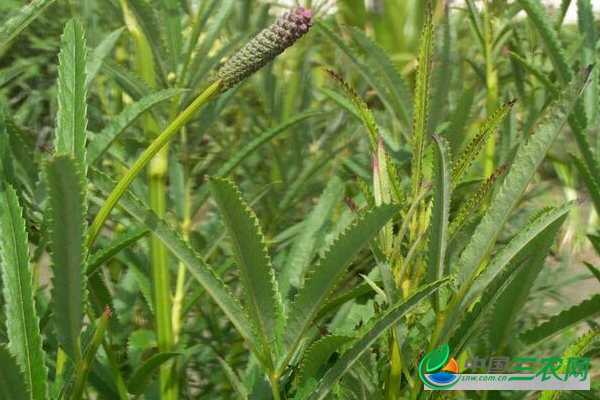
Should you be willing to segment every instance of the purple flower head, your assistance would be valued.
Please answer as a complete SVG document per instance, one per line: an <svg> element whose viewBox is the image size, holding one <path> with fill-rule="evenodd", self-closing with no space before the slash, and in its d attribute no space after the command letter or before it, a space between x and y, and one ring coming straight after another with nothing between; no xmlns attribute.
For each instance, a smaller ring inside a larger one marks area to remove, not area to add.
<svg viewBox="0 0 600 400"><path fill-rule="evenodd" d="M221 81L223 92L231 88L260 69L293 44L297 40L308 32L314 23L312 11L298 6L285 13L253 38L223 65L217 73L218 77Z"/></svg>

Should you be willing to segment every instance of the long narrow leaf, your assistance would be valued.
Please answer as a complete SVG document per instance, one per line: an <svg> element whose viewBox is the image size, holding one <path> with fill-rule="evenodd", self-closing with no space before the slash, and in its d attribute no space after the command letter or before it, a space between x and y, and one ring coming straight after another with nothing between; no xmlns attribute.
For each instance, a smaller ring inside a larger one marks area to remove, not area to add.
<svg viewBox="0 0 600 400"><path fill-rule="evenodd" d="M463 153L458 159L454 165L452 171L452 186L456 187L467 171L468 168L483 148L485 144L496 128L504 119L508 114L515 102L514 100L504 104L500 107L486 120L473 140L469 144Z"/></svg>
<svg viewBox="0 0 600 400"><path fill-rule="evenodd" d="M432 212L427 265L427 274L428 282L433 282L439 280L443 275L445 266L446 252L448 241L448 233L451 189L450 182L450 168L449 166L450 158L448 146L446 140L442 137L434 137L435 141L434 176L434 189L433 208ZM439 297L436 293L434 305L436 311L439 311L441 306Z"/></svg>
<svg viewBox="0 0 600 400"><path fill-rule="evenodd" d="M306 331L311 325L324 302L339 282L355 254L399 211L396 205L384 205L374 209L340 235L338 239L332 244L318 264L310 272L304 284L300 289L291 307L285 333L285 343L292 349L299 343Z"/></svg>
<svg viewBox="0 0 600 400"><path fill-rule="evenodd" d="M411 180L411 194L413 199L416 198L421 189L422 178L423 174L423 165L424 149L427 137L427 119L429 108L429 89L432 72L434 47L433 43L434 39L433 20L432 10L429 8L424 22L420 40L417 73L416 79L413 112L412 145Z"/></svg>
<svg viewBox="0 0 600 400"><path fill-rule="evenodd" d="M460 284L464 284L471 279L484 258L488 254L510 213L517 203L555 139L561 131L582 90L589 74L591 68L587 68L569 87L547 111L543 120L529 139L527 143L518 149L514 162L501 187L493 199L487 212L478 226L466 248L462 254L458 264L457 277Z"/></svg>
<svg viewBox="0 0 600 400"><path fill-rule="evenodd" d="M50 160L45 167L46 179L49 199L48 222L53 271L53 283L52 296L53 316L61 344L66 352L76 364L81 362L82 358L80 343L80 337L83 321L84 305L87 297L85 288L86 230L86 204L83 180L76 162L72 156L66 155L59 155Z"/></svg>
<svg viewBox="0 0 600 400"><path fill-rule="evenodd" d="M80 168L84 168L86 164L85 148L86 144L87 113L86 92L85 82L86 78L86 51L84 31L81 23L75 20L70 20L66 26L61 41L61 50L59 56L58 101L58 111L56 125L56 139L55 143L56 153L72 154L77 162Z"/></svg>
<svg viewBox="0 0 600 400"><path fill-rule="evenodd" d="M25 381L32 400L45 400L47 396L47 370L45 366L44 354L42 350L42 339L35 307L31 273L29 269L29 258L28 241L25 223L15 190L7 182L0 183L0 263L4 297L9 347L14 355L20 368L24 375Z"/></svg>
<svg viewBox="0 0 600 400"><path fill-rule="evenodd" d="M549 338L580 322L594 318L600 314L600 294L596 294L576 305L552 317L547 321L537 326L522 333L519 338L524 342L528 344L534 344L540 342Z"/></svg>
<svg viewBox="0 0 600 400"><path fill-rule="evenodd" d="M278 338L276 333L280 332L283 314L280 294L278 290L274 272L264 237L257 218L254 213L242 198L241 194L231 182L221 178L210 179L211 191L223 216L229 237L232 239L234 251L245 295L246 304L251 316L255 322L259 335L263 341L264 351L268 352L270 343Z"/></svg>

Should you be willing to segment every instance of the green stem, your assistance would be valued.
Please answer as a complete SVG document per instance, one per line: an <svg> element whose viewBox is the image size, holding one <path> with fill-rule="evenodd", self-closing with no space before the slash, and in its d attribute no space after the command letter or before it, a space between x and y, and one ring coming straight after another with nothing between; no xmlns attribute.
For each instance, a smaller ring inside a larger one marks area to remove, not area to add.
<svg viewBox="0 0 600 400"><path fill-rule="evenodd" d="M111 315L110 309L107 308L97 323L91 342L84 356L82 369L78 371L77 378L74 385L73 393L71 397L72 400L77 400L81 399L84 391L89 373L99 346L102 344L104 337Z"/></svg>
<svg viewBox="0 0 600 400"><path fill-rule="evenodd" d="M219 93L221 85L221 81L217 81L212 84L193 101L182 113L178 115L160 135L149 145L132 166L120 180L99 211L90 227L87 245L88 249L91 249L98 235L110 213L133 181L137 176L146 166L155 155L165 146L176 132L200 109L210 100Z"/></svg>
<svg viewBox="0 0 600 400"><path fill-rule="evenodd" d="M274 400L281 400L279 385L279 374L269 375L273 397Z"/></svg>
<svg viewBox="0 0 600 400"><path fill-rule="evenodd" d="M174 341L171 323L171 300L170 277L167 256L167 249L158 237L152 235L150 239L151 249L151 262L153 290L155 306L157 339L159 351L164 352L173 351ZM168 146L164 146L158 154L153 158L148 167L149 203L151 209L161 218L165 217L166 209L166 177L168 166ZM161 400L177 400L177 382L172 363L166 363L160 366L160 386Z"/></svg>
<svg viewBox="0 0 600 400"><path fill-rule="evenodd" d="M498 101L498 77L497 72L494 67L492 56L493 42L493 34L491 20L489 0L484 1L484 35L485 45L484 51L486 74L486 109L488 117L496 110ZM492 134L486 144L484 158L484 177L490 176L495 170L495 164L494 160L496 144L496 137Z"/></svg>

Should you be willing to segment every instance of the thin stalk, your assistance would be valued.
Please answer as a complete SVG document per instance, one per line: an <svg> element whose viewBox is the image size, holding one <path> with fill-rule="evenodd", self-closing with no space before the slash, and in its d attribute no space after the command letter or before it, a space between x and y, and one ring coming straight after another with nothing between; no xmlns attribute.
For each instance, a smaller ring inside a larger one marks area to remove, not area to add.
<svg viewBox="0 0 600 400"><path fill-rule="evenodd" d="M102 344L104 337L111 315L110 309L107 308L99 319L90 344L84 356L82 369L78 371L77 377L74 386L73 392L71 398L73 400L77 400L81 399L84 391L89 373L99 347Z"/></svg>
<svg viewBox="0 0 600 400"><path fill-rule="evenodd" d="M271 381L271 386L273 397L274 400L281 400L280 394L279 383L279 374L269 375L270 383Z"/></svg>
<svg viewBox="0 0 600 400"><path fill-rule="evenodd" d="M497 72L494 67L492 56L493 40L493 36L489 0L484 1L484 11L483 15L484 19L484 53L486 73L486 111L488 116L492 114L497 107L498 99L498 77ZM486 144L484 156L484 177L490 176L495 170L495 165L494 160L496 144L496 138L493 133Z"/></svg>
<svg viewBox="0 0 600 400"><path fill-rule="evenodd" d="M210 100L218 94L220 90L221 82L217 81L212 84L203 92L182 112L170 123L167 127L143 152L132 166L120 180L103 205L92 223L89 230L87 245L90 250L110 213L133 181L137 176L146 166L155 155L166 145L175 133L185 125L190 118Z"/></svg>
<svg viewBox="0 0 600 400"><path fill-rule="evenodd" d="M394 400L398 399L400 395L402 372L402 365L400 355L400 350L395 335L395 329L391 329L390 359L391 364L388 376L386 388L386 400Z"/></svg>
<svg viewBox="0 0 600 400"><path fill-rule="evenodd" d="M191 223L191 212L192 208L191 199L191 184L189 176L189 170L187 148L187 133L184 127L181 132L181 151L183 152L184 180L183 219L181 223L181 227L182 237L186 242L189 238L189 234ZM175 293L173 300L172 311L172 326L175 344L179 338L179 333L181 329L181 324L183 301L186 290L186 266L179 261Z"/></svg>
<svg viewBox="0 0 600 400"><path fill-rule="evenodd" d="M172 351L174 344L173 333L171 323L171 300L170 277L167 256L167 249L158 237L152 235L150 239L151 253L152 280L155 306L157 339L159 351L164 352ZM168 146L164 146L152 160L148 167L149 203L150 207L160 218L164 218L166 211L166 177L168 166ZM160 366L160 386L161 400L176 400L178 392L176 374L174 374L172 363L166 363Z"/></svg>

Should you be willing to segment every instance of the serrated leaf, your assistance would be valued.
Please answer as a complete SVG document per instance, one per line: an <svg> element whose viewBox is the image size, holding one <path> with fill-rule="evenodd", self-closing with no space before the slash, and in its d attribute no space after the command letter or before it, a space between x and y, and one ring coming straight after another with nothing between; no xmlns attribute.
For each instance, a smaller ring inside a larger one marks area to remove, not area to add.
<svg viewBox="0 0 600 400"><path fill-rule="evenodd" d="M120 206L137 221L145 226L164 243L174 256L178 258L186 267L192 276L205 288L207 293L216 303L246 341L253 352L257 355L255 336L253 324L248 318L244 309L222 281L197 253L164 221L160 218L137 198L128 191L120 200ZM111 193L115 185L107 176L92 169L93 181L98 188L106 194Z"/></svg>
<svg viewBox="0 0 600 400"><path fill-rule="evenodd" d="M6 20L1 21L0 28L0 57L5 53L14 38L43 12L45 8L54 2L54 0L33 0L25 5L10 18Z"/></svg>
<svg viewBox="0 0 600 400"><path fill-rule="evenodd" d="M489 207L461 256L456 270L459 285L462 285L472 279L482 261L491 249L510 213L516 205L546 154L565 124L568 117L575 104L587 78L588 70L577 78L552 106L548 108L543 119L525 144L518 149L513 163L501 187L493 198Z"/></svg>
<svg viewBox="0 0 600 400"><path fill-rule="evenodd" d="M452 349L459 354L464 348L473 335L480 331L486 315L493 309L489 304L494 304L512 283L522 269L528 268L531 257L544 257L555 240L557 232L564 220L564 215L554 209L550 217L538 222L537 227L546 226L540 231L532 227L526 230L523 236L529 236L530 240L524 242L523 237L518 236L510 242L503 254L496 257L490 266L476 281L462 303L448 319L451 326L457 324L455 329L450 329L452 336L446 339ZM526 232L539 233L532 235ZM559 215L558 219L552 217Z"/></svg>
<svg viewBox="0 0 600 400"><path fill-rule="evenodd" d="M585 320L594 318L600 314L600 294L596 294L591 297L572 307L563 311L557 315L553 316L547 321L537 326L522 333L518 338L527 344L534 344L547 339L555 335L572 326Z"/></svg>
<svg viewBox="0 0 600 400"><path fill-rule="evenodd" d="M13 163L10 144L4 117L2 110L0 110L0 175L3 181L9 183L15 187L19 187L18 185L19 183L16 178Z"/></svg>
<svg viewBox="0 0 600 400"><path fill-rule="evenodd" d="M354 336L342 335L328 335L314 342L307 350L300 365L296 383L298 387L303 387L308 381L311 378L317 377L320 369L326 364L329 359L335 352L339 351L342 346L356 339Z"/></svg>
<svg viewBox="0 0 600 400"><path fill-rule="evenodd" d="M6 181L0 184L0 264L3 289L9 346L23 374L28 393L32 400L45 400L47 396L47 373L42 346L42 339L39 327L39 320L35 309L32 277L29 267L29 257L28 240L25 223L15 190ZM1 375L8 372L3 367Z"/></svg>
<svg viewBox="0 0 600 400"><path fill-rule="evenodd" d="M594 20L594 12L590 0L578 0L577 5L579 30L583 37L583 46L580 52L580 59L581 65L588 65L597 63L596 44L598 37ZM587 121L586 126L591 127L595 126L599 111L599 104L598 97L599 93L598 78L598 71L596 68L590 75L590 87L583 95L583 106Z"/></svg>
<svg viewBox="0 0 600 400"><path fill-rule="evenodd" d="M568 362L569 358L574 358L583 357L590 346L599 333L599 330L592 330L580 337L567 348L561 357L563 361L559 368L556 370L556 374L567 374ZM555 400L559 398L562 392L558 390L543 390L539 396L539 400Z"/></svg>
<svg viewBox="0 0 600 400"><path fill-rule="evenodd" d="M177 352L163 352L154 355L148 359L140 366L134 372L127 383L127 388L128 392L134 395L141 395L146 389L153 374L158 370L161 365L175 357L181 354Z"/></svg>
<svg viewBox="0 0 600 400"><path fill-rule="evenodd" d="M325 375L316 388L307 399L310 400L321 400L325 399L335 383L349 370L383 333L390 329L394 325L416 306L440 288L447 280L443 280L424 286L413 295L407 299L392 307L388 313L377 321L354 345L339 358L333 366Z"/></svg>
<svg viewBox="0 0 600 400"><path fill-rule="evenodd" d="M429 109L429 90L432 72L434 45L433 13L430 4L426 12L419 44L418 63L416 78L413 110L412 145L411 176L411 195L413 199L417 197L421 189L423 173L423 160L426 140L427 138L427 120Z"/></svg>
<svg viewBox="0 0 600 400"><path fill-rule="evenodd" d="M335 80L339 84L347 98L350 100L367 130L372 148L374 152L377 150L377 144L379 136L378 127L371 111L365 102L343 78L337 73L331 70L326 70L329 76Z"/></svg>
<svg viewBox="0 0 600 400"><path fill-rule="evenodd" d="M492 174L466 202L463 203L449 227L449 232L450 240L452 240L456 233L462 229L469 217L473 215L479 208L487 193L489 193L500 176L508 170L509 166L508 164L501 167Z"/></svg>
<svg viewBox="0 0 600 400"><path fill-rule="evenodd" d="M248 399L248 392L246 388L241 381L233 369L226 361L219 357L217 359L227 378L238 396L239 399L244 400Z"/></svg>
<svg viewBox="0 0 600 400"><path fill-rule="evenodd" d="M514 105L514 101L510 101L500 107L486 120L473 140L471 141L462 154L453 165L452 174L452 187L456 187L466 173L468 168L483 148L487 141L493 133L495 129L504 119L508 114Z"/></svg>
<svg viewBox="0 0 600 400"><path fill-rule="evenodd" d="M56 129L55 150L57 154L72 154L80 168L86 168L86 155L85 151L87 122L87 104L86 99L87 93L85 84L86 76L86 55L85 36L81 23L75 20L71 20L66 25L62 36L59 56L58 101L58 111L56 123Z"/></svg>
<svg viewBox="0 0 600 400"><path fill-rule="evenodd" d="M131 246L148 234L149 230L145 228L135 228L126 233L118 235L112 242L104 246L97 252L90 256L87 262L87 267L86 272L88 276L93 274L104 264L114 257L123 250Z"/></svg>
<svg viewBox="0 0 600 400"><path fill-rule="evenodd" d="M522 242L523 253L527 247L531 249L531 257L528 261L527 267L520 270L515 278L500 296L494 306L493 317L489 324L489 333L490 343L494 349L503 348L507 342L518 313L526 302L536 278L544 266L552 242L541 243L537 246L525 245L526 241L539 242L538 235L542 235L544 227L548 227L552 224L557 223L561 225L567 214L572 208L572 203L555 210L551 209L535 217L533 221L503 249L496 259L489 265L490 270L496 268L497 262L505 256L515 244Z"/></svg>
<svg viewBox="0 0 600 400"><path fill-rule="evenodd" d="M107 152L110 147L140 115L147 111L154 106L168 99L181 94L186 90L178 89L165 89L145 96L134 103L128 105L104 127L102 131L91 140L88 149L88 165L92 165L96 162Z"/></svg>
<svg viewBox="0 0 600 400"><path fill-rule="evenodd" d="M557 230L563 222L568 212L580 203L575 202L571 202L555 209L552 208L543 212L529 223L506 245L499 252L479 274L476 280L470 287L465 298L466 303L468 304L482 293L483 289L505 268L511 263L513 263L525 256L529 257L543 253L541 245L537 247L533 244L542 241L543 243L551 242L551 239L543 240L548 235L547 231ZM547 247L549 250L550 244Z"/></svg>
<svg viewBox="0 0 600 400"><path fill-rule="evenodd" d="M57 155L45 164L45 172L49 198L47 214L48 218L48 232L51 250L53 274L52 303L53 317L62 347L76 365L82 361L80 342L80 334L82 329L84 308L86 297L85 262L87 253L85 245L86 239L86 200L83 177L75 160L71 155Z"/></svg>
<svg viewBox="0 0 600 400"><path fill-rule="evenodd" d="M241 194L232 182L221 178L209 180L211 191L224 219L228 234L231 239L245 296L246 305L257 327L259 337L263 342L264 353L269 354L269 344L276 339L280 330L279 321L283 319L283 313L280 294L278 290L274 272L264 237L256 215L242 198Z"/></svg>
<svg viewBox="0 0 600 400"><path fill-rule="evenodd" d="M434 181L433 204L431 219L431 227L428 246L427 269L427 282L433 282L439 280L443 276L446 262L446 251L448 243L448 234L451 190L450 171L450 156L447 141L442 137L434 137L435 144L434 149ZM440 299L436 293L434 304L436 312L440 311Z"/></svg>
<svg viewBox="0 0 600 400"><path fill-rule="evenodd" d="M383 205L372 210L344 231L330 247L316 266L310 272L304 284L300 289L291 307L285 332L284 341L293 351L303 337L305 332L312 324L319 310L339 282L351 261L357 252L368 243L371 239L399 210L398 206L392 205Z"/></svg>
<svg viewBox="0 0 600 400"><path fill-rule="evenodd" d="M31 400L22 374L16 360L4 344L0 344L0 369L2 372L0 375L0 398L14 400Z"/></svg>

